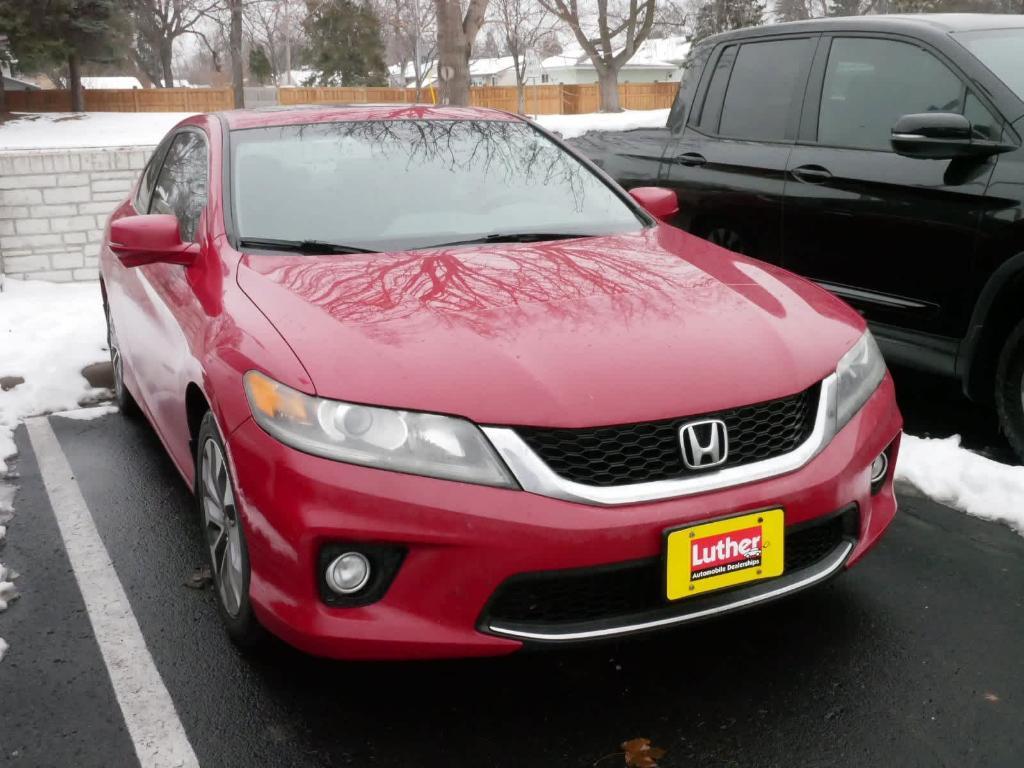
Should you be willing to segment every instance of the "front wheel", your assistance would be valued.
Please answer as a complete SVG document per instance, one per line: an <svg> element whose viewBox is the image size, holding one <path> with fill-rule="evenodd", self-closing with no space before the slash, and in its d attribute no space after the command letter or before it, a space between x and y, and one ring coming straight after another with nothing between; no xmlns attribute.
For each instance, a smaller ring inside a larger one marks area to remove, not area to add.
<svg viewBox="0 0 1024 768"><path fill-rule="evenodd" d="M1009 336L1002 350L998 364L995 389L995 400L1002 430L1019 458L1024 462L1024 322L1020 322Z"/></svg>
<svg viewBox="0 0 1024 768"><path fill-rule="evenodd" d="M108 309L107 315L108 347L110 352L114 390L114 399L122 415L133 419L140 413L139 408L134 398L127 388L124 382L123 358L112 318Z"/></svg>
<svg viewBox="0 0 1024 768"><path fill-rule="evenodd" d="M212 413L207 412L202 421L197 442L195 496L199 510L203 535L220 614L228 634L235 643L244 647L254 646L262 637L262 630L253 613L249 596L250 566L243 523L235 502L234 486L225 448Z"/></svg>

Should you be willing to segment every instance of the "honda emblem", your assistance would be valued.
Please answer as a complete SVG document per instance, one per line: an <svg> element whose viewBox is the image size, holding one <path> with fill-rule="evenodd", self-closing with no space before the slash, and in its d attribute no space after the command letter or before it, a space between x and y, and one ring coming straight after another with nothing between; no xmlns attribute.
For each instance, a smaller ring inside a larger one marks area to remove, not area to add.
<svg viewBox="0 0 1024 768"><path fill-rule="evenodd" d="M679 436L684 464L689 470L700 470L715 467L724 463L728 455L728 436L726 424L717 418L687 423L680 428Z"/></svg>

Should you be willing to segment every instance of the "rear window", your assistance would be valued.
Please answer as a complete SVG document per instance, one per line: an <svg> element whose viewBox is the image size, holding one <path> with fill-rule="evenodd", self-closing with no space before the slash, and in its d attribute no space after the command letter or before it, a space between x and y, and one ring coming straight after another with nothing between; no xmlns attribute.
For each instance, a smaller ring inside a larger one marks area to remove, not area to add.
<svg viewBox="0 0 1024 768"><path fill-rule="evenodd" d="M642 229L646 222L597 175L527 123L512 121L401 120L397 121L357 121L251 129L231 132L232 192L236 232L240 238L326 241L375 250L405 250L499 233L609 234Z"/></svg>
<svg viewBox="0 0 1024 768"><path fill-rule="evenodd" d="M806 84L807 64L812 51L812 40L806 38L746 44L741 46L730 76L722 110L718 133L725 137L762 141L781 141L794 137L797 115Z"/></svg>

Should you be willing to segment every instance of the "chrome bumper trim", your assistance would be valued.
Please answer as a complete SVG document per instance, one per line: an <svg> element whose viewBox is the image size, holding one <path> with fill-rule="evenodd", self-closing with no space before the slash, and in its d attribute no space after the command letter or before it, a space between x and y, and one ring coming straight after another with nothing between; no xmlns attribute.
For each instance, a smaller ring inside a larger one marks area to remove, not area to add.
<svg viewBox="0 0 1024 768"><path fill-rule="evenodd" d="M567 642L614 637L677 625L726 613L784 596L813 585L830 577L842 567L854 547L854 542L846 541L817 566L807 569L807 574L798 580L781 584L776 588L710 608L689 613L633 624L585 631L567 632L551 632L527 631L489 623L487 628L491 633L515 639L556 642Z"/></svg>
<svg viewBox="0 0 1024 768"><path fill-rule="evenodd" d="M806 465L830 442L835 433L837 389L837 375L833 373L821 382L818 405L813 430L806 441L790 453L767 460L683 478L609 487L593 486L567 480L550 469L511 427L481 427L508 467L523 490L544 496L598 506L612 506L647 502L699 494L763 480L792 472Z"/></svg>

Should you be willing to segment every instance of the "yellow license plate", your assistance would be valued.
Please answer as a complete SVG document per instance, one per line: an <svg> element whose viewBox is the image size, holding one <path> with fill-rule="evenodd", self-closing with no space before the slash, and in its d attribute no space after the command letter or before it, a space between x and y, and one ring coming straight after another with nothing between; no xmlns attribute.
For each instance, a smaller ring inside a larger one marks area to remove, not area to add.
<svg viewBox="0 0 1024 768"><path fill-rule="evenodd" d="M666 593L670 601L758 580L782 575L784 567L784 511L777 508L687 527L670 531L666 538Z"/></svg>

